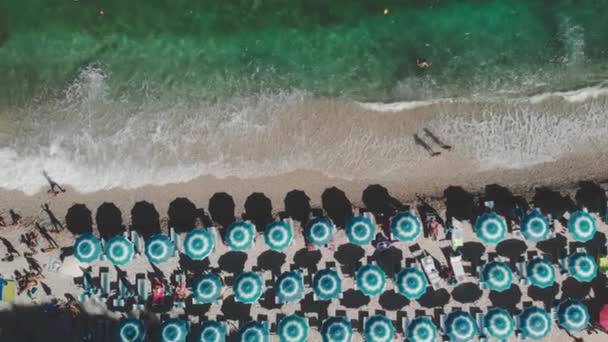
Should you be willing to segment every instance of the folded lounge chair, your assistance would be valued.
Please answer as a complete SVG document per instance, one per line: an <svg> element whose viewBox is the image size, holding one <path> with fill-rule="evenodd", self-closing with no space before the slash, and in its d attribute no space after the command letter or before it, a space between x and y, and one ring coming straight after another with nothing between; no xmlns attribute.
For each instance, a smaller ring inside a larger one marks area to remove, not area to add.
<svg viewBox="0 0 608 342"><path fill-rule="evenodd" d="M102 298L106 299L109 297L111 290L109 272L109 268L105 267L100 267L99 271L99 275L100 287L101 293L100 294Z"/></svg>
<svg viewBox="0 0 608 342"><path fill-rule="evenodd" d="M457 253L453 253L450 257L450 264L454 273L454 276L458 283L464 281L465 277L465 273L464 268L462 264L462 254L459 252L455 252Z"/></svg>
<svg viewBox="0 0 608 342"><path fill-rule="evenodd" d="M126 272L119 272L117 276L117 284L118 290L117 297L113 301L113 306L119 308L123 308L126 304L126 299L132 295L132 292L128 285L128 281L127 277Z"/></svg>
<svg viewBox="0 0 608 342"><path fill-rule="evenodd" d="M81 302L85 302L89 299L94 295L98 294L98 289L96 288L94 284L92 275L90 270L84 270L83 273L83 293L79 295L79 301Z"/></svg>
<svg viewBox="0 0 608 342"><path fill-rule="evenodd" d="M181 284L186 284L186 278L185 274L181 273L179 273L175 275L175 279L178 287ZM177 296L174 301L174 307L177 308L185 308L186 304L184 300L182 299L177 299ZM194 302L194 297L193 300Z"/></svg>
<svg viewBox="0 0 608 342"><path fill-rule="evenodd" d="M137 274L136 279L136 287L137 289L136 302L134 305L134 309L139 310L143 310L145 307L149 292L150 292L150 284L149 280L145 276L145 274Z"/></svg>
<svg viewBox="0 0 608 342"><path fill-rule="evenodd" d="M145 251L144 242L143 238L139 235L137 231L133 230L130 231L131 237L131 241L134 245L136 253L135 256L140 256L144 255Z"/></svg>

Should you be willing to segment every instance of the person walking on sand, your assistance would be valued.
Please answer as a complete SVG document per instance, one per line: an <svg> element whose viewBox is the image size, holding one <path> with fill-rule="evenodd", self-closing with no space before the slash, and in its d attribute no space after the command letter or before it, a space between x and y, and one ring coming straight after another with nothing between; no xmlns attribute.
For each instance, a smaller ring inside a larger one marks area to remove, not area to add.
<svg viewBox="0 0 608 342"><path fill-rule="evenodd" d="M43 174L50 186L50 189L46 192L50 194L56 195L60 192L58 191L65 192L67 191L63 188L56 182L52 179L50 177L46 172L47 171L43 170ZM59 190L59 191L57 190L58 188Z"/></svg>
<svg viewBox="0 0 608 342"><path fill-rule="evenodd" d="M45 211L54 227L56 232L60 232L59 231L64 229L63 225L62 224L56 217L52 211L50 210L49 205L48 203L44 203L46 204L42 205L42 209Z"/></svg>

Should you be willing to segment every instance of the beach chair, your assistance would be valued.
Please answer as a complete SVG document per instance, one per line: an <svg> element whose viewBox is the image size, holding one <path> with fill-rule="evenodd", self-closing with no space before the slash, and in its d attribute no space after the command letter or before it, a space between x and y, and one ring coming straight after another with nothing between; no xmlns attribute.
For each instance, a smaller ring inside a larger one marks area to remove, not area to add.
<svg viewBox="0 0 608 342"><path fill-rule="evenodd" d="M179 273L175 275L175 280L178 285L183 284L185 285L186 281L186 277L185 274L181 273ZM183 299L179 299L178 301L177 297L174 302L174 308L185 308L186 306L186 304L184 300ZM193 301L194 303L194 299L193 297Z"/></svg>
<svg viewBox="0 0 608 342"><path fill-rule="evenodd" d="M101 293L100 294L102 298L107 299L111 291L109 269L108 267L100 267L99 271L99 275L100 287Z"/></svg>
<svg viewBox="0 0 608 342"><path fill-rule="evenodd" d="M118 289L117 296L113 301L113 306L119 308L124 308L126 304L126 299L132 295L131 289L129 288L128 283L126 272L118 272L117 277L117 285Z"/></svg>
<svg viewBox="0 0 608 342"><path fill-rule="evenodd" d="M404 338L407 338L407 328L409 324L409 320L407 316L406 312L401 312L401 311L397 313L397 318L398 324L395 326L399 328L403 334Z"/></svg>
<svg viewBox="0 0 608 342"><path fill-rule="evenodd" d="M145 274L137 274L136 279L136 287L137 289L136 302L134 305L134 310L144 310L150 289L150 284L149 280L145 276Z"/></svg>
<svg viewBox="0 0 608 342"><path fill-rule="evenodd" d="M475 314L475 318L479 329L480 335L481 336L485 335L484 326L484 315L482 312L478 312Z"/></svg>
<svg viewBox="0 0 608 342"><path fill-rule="evenodd" d="M130 233L131 237L131 241L134 245L135 249L135 255L136 257L144 255L145 251L144 242L143 238L139 235L137 231L131 229Z"/></svg>
<svg viewBox="0 0 608 342"><path fill-rule="evenodd" d="M421 260L423 269L433 289L435 290L439 289L442 285L442 280L435 266L434 260L432 256L426 256Z"/></svg>
<svg viewBox="0 0 608 342"><path fill-rule="evenodd" d="M464 268L462 264L462 254L458 252L455 253L452 253L451 257L450 255L450 264L454 273L454 276L457 281L457 283L464 281L465 277L465 273Z"/></svg>
<svg viewBox="0 0 608 342"><path fill-rule="evenodd" d="M558 265L560 266L560 270L562 274L564 274L568 273L568 259L567 257L563 257L558 260Z"/></svg>
<svg viewBox="0 0 608 342"><path fill-rule="evenodd" d="M173 251L174 251L174 253L173 257L176 257L181 246L180 243L180 237L178 233L176 231L174 227L171 227L170 230L170 238L173 243L174 243L175 247Z"/></svg>
<svg viewBox="0 0 608 342"><path fill-rule="evenodd" d="M83 291L84 292L79 295L79 301L83 303L90 299L92 296L97 294L98 290L95 286L94 283L92 275L90 270L84 270L83 273L83 279L82 277L83 285Z"/></svg>
<svg viewBox="0 0 608 342"><path fill-rule="evenodd" d="M458 248L463 246L464 242L464 230L461 222L455 219L453 219L453 227L451 233L451 243L454 250L458 249Z"/></svg>

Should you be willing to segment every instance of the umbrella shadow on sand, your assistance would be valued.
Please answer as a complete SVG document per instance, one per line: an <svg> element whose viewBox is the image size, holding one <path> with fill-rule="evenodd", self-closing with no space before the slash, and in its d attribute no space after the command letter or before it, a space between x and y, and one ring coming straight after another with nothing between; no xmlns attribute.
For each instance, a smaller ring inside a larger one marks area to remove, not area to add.
<svg viewBox="0 0 608 342"><path fill-rule="evenodd" d="M99 233L102 238L109 239L114 236L122 234L125 230L122 218L122 214L120 210L114 203L104 202L97 208L95 219Z"/></svg>
<svg viewBox="0 0 608 342"><path fill-rule="evenodd" d="M349 289L343 293L343 297L340 301L341 305L347 308L361 308L366 305L370 302L370 298L359 291L353 289Z"/></svg>
<svg viewBox="0 0 608 342"><path fill-rule="evenodd" d="M235 212L235 203L232 197L228 194L224 192L220 192L218 193L214 193L210 199L208 205L209 213L213 221L217 223L224 228L228 227L232 223L236 221Z"/></svg>
<svg viewBox="0 0 608 342"><path fill-rule="evenodd" d="M318 263L321 259L321 252L318 250L308 251L305 247L296 252L293 259L295 266L299 268L312 269L316 268Z"/></svg>
<svg viewBox="0 0 608 342"><path fill-rule="evenodd" d="M456 286L452 292L452 298L456 301L462 303L472 303L478 300L482 296L482 292L478 285L469 281L468 283L464 283Z"/></svg>
<svg viewBox="0 0 608 342"><path fill-rule="evenodd" d="M568 242L566 237L560 234L557 234L556 237L543 241L537 243L537 248L543 252L549 260L553 263L557 263L560 257L564 257L562 253Z"/></svg>
<svg viewBox="0 0 608 342"><path fill-rule="evenodd" d="M373 256L378 265L386 274L389 279L393 279L401 267L402 262L403 258L403 252L399 249L393 246L385 250L380 252L378 251L374 252Z"/></svg>
<svg viewBox="0 0 608 342"><path fill-rule="evenodd" d="M84 234L93 232L92 223L93 225L92 215L91 211L83 204L75 204L69 208L66 214L65 220L67 229L73 234L76 235Z"/></svg>
<svg viewBox="0 0 608 342"><path fill-rule="evenodd" d="M251 304L247 304L241 303L236 301L234 295L229 296L223 301L221 309L226 319L231 320L244 321L251 320L250 312L251 310Z"/></svg>
<svg viewBox="0 0 608 342"><path fill-rule="evenodd" d="M517 239L510 239L502 241L498 244L496 248L496 252L500 255L509 259L511 263L515 263L519 258L522 255L527 251L527 246L524 241Z"/></svg>
<svg viewBox="0 0 608 342"><path fill-rule="evenodd" d="M522 295L521 291L518 285L514 284L507 290L501 292L493 291L490 292L489 298L492 304L499 307L503 308L512 313L516 312L518 303L520 302Z"/></svg>
<svg viewBox="0 0 608 342"><path fill-rule="evenodd" d="M292 190L286 194L284 201L284 205L286 214L293 219L300 222L304 227L309 219L311 212L310 198L308 196L304 191L298 190Z"/></svg>
<svg viewBox="0 0 608 342"><path fill-rule="evenodd" d="M244 205L246 211L244 216L255 224L258 231L263 231L265 227L268 223L272 222L272 202L264 193L255 192L250 195L247 198Z"/></svg>
<svg viewBox="0 0 608 342"><path fill-rule="evenodd" d="M273 287L269 288L268 288L264 294L262 299L260 299L259 304L264 308L268 310L276 309L280 309L282 306L282 304L278 303L275 296L276 295L275 291Z"/></svg>
<svg viewBox="0 0 608 342"><path fill-rule="evenodd" d="M322 206L328 216L334 223L337 227L345 227L346 223L353 215L352 208L352 204L343 191L336 187L332 187L324 190L322 194Z"/></svg>
<svg viewBox="0 0 608 342"><path fill-rule="evenodd" d="M244 265L248 257L246 253L238 251L231 251L222 255L218 260L218 265L220 269L229 273L238 274L242 272L244 268Z"/></svg>
<svg viewBox="0 0 608 342"><path fill-rule="evenodd" d="M428 288L427 292L420 298L418 299L418 303L423 307L428 308L432 308L443 307L449 303L451 297L449 293L446 289L442 289L434 290L432 288Z"/></svg>
<svg viewBox="0 0 608 342"><path fill-rule="evenodd" d="M553 303L557 297L559 292L560 288L558 283L555 283L551 286L546 288L542 288L535 286L529 286L527 293L530 298L536 301L541 301L544 305L547 310L553 307Z"/></svg>
<svg viewBox="0 0 608 342"><path fill-rule="evenodd" d="M343 266L342 271L347 274L354 274L356 271L356 266L358 261L364 257L365 253L364 249L359 246L349 243L338 246L337 250L334 254L334 258Z"/></svg>
<svg viewBox="0 0 608 342"><path fill-rule="evenodd" d="M407 298L393 290L389 290L384 292L379 298L379 303L385 310L392 311L400 310L411 303Z"/></svg>
<svg viewBox="0 0 608 342"><path fill-rule="evenodd" d="M285 263L286 259L286 254L272 250L267 250L259 255L257 259L257 265L264 270L270 270L273 274L277 274L281 273L281 266Z"/></svg>
<svg viewBox="0 0 608 342"><path fill-rule="evenodd" d="M181 197L176 198L170 203L168 211L169 222L168 223L169 227L173 227L177 233L181 233L186 232L194 228L197 214L196 206L187 198Z"/></svg>
<svg viewBox="0 0 608 342"><path fill-rule="evenodd" d="M569 298L578 299L584 299L589 293L591 289L591 283L580 282L574 278L570 277L563 281L561 285L562 293L561 299L565 299Z"/></svg>
<svg viewBox="0 0 608 342"><path fill-rule="evenodd" d="M300 307L303 312L312 313L318 313L319 317L323 317L327 316L327 311L331 301L318 301L314 300L314 293L308 293L300 302Z"/></svg>

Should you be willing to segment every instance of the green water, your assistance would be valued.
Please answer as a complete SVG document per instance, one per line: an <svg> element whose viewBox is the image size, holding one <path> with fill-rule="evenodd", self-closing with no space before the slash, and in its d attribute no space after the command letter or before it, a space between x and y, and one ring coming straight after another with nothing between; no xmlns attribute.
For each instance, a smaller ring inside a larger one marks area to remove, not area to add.
<svg viewBox="0 0 608 342"><path fill-rule="evenodd" d="M104 71L109 96L131 99L174 97L210 100L265 91L297 89L321 96L388 101L492 93L534 92L582 86L602 81L608 74L604 66L608 56L608 1L529 1L510 1L266 0L247 1L141 0L0 0L0 105L16 105L61 95L85 67L93 65ZM424 71L416 67L416 58L426 58L434 64Z"/></svg>

